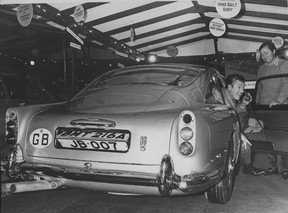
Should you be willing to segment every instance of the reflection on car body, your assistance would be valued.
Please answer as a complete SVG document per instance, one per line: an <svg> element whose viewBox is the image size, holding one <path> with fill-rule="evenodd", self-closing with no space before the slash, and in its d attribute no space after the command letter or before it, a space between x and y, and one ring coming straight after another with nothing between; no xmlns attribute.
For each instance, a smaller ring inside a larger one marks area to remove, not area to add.
<svg viewBox="0 0 288 213"><path fill-rule="evenodd" d="M93 81L68 102L53 104L10 108L7 112L6 139L12 148L11 150L8 170L10 177L18 178L27 176L35 178L35 183L40 179L58 186L80 187L115 193L158 195L166 196L170 195L193 194L205 191L208 201L214 203L226 203L230 198L233 191L235 175L235 167L238 160L240 144L239 134L239 123L235 111L226 107L217 110L221 104L214 104L208 103L207 98L211 93L210 84L221 85L222 77L216 70L205 66L182 64L154 64L122 68L108 72Z"/></svg>

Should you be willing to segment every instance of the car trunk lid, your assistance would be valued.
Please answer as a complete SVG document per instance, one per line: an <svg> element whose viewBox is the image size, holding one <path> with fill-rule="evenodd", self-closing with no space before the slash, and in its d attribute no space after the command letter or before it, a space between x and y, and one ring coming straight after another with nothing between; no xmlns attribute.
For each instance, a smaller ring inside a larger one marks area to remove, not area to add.
<svg viewBox="0 0 288 213"><path fill-rule="evenodd" d="M103 115L88 113L78 113L67 111L63 108L59 108L39 113L30 123L27 138L28 141L26 151L29 156L34 157L41 158L41 161L50 161L49 159L90 161L130 164L159 164L164 154L169 152L170 131L177 114L175 111L168 112L133 113L125 114Z"/></svg>

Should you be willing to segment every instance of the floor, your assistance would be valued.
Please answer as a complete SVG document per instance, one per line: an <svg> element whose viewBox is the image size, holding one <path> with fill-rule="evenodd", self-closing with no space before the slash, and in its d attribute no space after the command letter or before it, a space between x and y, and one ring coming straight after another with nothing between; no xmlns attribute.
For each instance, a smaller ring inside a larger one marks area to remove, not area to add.
<svg viewBox="0 0 288 213"><path fill-rule="evenodd" d="M174 197L131 196L110 195L105 193L81 189L65 189L45 191L19 193L17 194L5 194L1 196L1 213L8 213L69 213L74 212L87 213L91 212L104 213L144 213L148 212L179 213L191 212L208 213L212 212L231 213L257 212L262 213L281 213L287 212L288 206L288 180L284 180L278 175L256 177L244 174L240 171L236 179L234 192L230 201L224 205L214 204L209 204L205 198L204 194ZM254 165L258 167L266 166L266 162L263 160L263 156L257 156Z"/></svg>

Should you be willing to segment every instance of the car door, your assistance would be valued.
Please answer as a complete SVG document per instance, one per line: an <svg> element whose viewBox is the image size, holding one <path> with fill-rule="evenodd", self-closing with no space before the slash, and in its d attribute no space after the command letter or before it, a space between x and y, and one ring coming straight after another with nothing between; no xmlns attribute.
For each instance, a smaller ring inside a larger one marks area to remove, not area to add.
<svg viewBox="0 0 288 213"><path fill-rule="evenodd" d="M212 150L216 151L215 153L220 151L220 150L225 148L231 139L232 133L236 127L238 121L235 110L226 106L225 101L223 90L225 86L224 77L216 73L211 79L208 86L205 98L206 103L212 104L212 112L209 117L213 120L208 124L209 126L211 137L211 144ZM225 143L219 143L223 141Z"/></svg>
<svg viewBox="0 0 288 213"><path fill-rule="evenodd" d="M288 104L287 100L281 104L270 107L268 104L262 104L262 105L255 103L252 106L250 110L250 115L258 120L263 122L263 129L259 132L253 133L249 133L249 138L257 142L269 142L273 144L274 151L283 152L288 152ZM256 95L258 90L261 89L261 85L263 81L272 81L277 82L281 79L285 78L286 79L288 78L288 74L284 74L280 75L277 75L264 77L259 79L256 83L255 94Z"/></svg>

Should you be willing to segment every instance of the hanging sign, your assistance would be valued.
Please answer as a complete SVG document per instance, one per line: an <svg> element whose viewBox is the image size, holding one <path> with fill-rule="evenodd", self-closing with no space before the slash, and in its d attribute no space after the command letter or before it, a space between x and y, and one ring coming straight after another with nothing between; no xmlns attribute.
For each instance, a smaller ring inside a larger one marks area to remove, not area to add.
<svg viewBox="0 0 288 213"><path fill-rule="evenodd" d="M225 18L230 18L234 17L238 15L241 9L241 4L240 0L216 0L216 9L219 15L220 15Z"/></svg>
<svg viewBox="0 0 288 213"><path fill-rule="evenodd" d="M75 21L78 22L85 22L85 21L87 17L87 12L82 5L77 5L79 6L75 6L77 7L75 8L73 16Z"/></svg>
<svg viewBox="0 0 288 213"><path fill-rule="evenodd" d="M272 39L272 44L273 42L276 48L277 49L281 48L284 44L284 39L282 37L278 36Z"/></svg>
<svg viewBox="0 0 288 213"><path fill-rule="evenodd" d="M215 18L211 20L209 24L209 29L212 35L217 36L215 37L219 37L223 35L226 31L226 26L224 22L223 20L222 22L222 20L218 18Z"/></svg>
<svg viewBox="0 0 288 213"><path fill-rule="evenodd" d="M17 19L21 26L26 27L30 24L33 17L33 6L30 4L20 4L17 9Z"/></svg>
<svg viewBox="0 0 288 213"><path fill-rule="evenodd" d="M178 48L173 45L171 45L167 47L166 50L167 54L172 57L176 57L178 54Z"/></svg>

